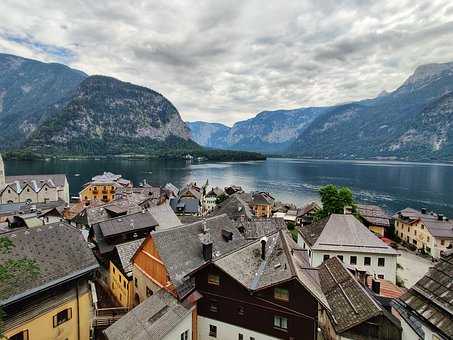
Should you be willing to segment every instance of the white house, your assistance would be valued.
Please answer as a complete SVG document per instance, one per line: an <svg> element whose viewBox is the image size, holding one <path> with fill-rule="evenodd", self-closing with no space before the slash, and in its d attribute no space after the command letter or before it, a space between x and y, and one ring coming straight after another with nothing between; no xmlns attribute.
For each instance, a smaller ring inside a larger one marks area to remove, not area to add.
<svg viewBox="0 0 453 340"><path fill-rule="evenodd" d="M207 213L215 209L217 205L217 199L221 197L221 196L226 194L225 193L221 188L215 187L210 190L203 198L203 210L206 214Z"/></svg>
<svg viewBox="0 0 453 340"><path fill-rule="evenodd" d="M397 257L399 254L376 236L358 220L352 215L334 214L326 218L307 226L298 228L299 234L298 243L301 248L307 249L311 265L316 267L331 257L337 256L341 260L348 266L361 270L366 271L370 274L395 283L396 281Z"/></svg>
<svg viewBox="0 0 453 340"><path fill-rule="evenodd" d="M5 176L5 170L4 163L0 154L0 204L19 203L44 203L61 200L65 202L69 203L69 185L66 176L63 174L39 175Z"/></svg>

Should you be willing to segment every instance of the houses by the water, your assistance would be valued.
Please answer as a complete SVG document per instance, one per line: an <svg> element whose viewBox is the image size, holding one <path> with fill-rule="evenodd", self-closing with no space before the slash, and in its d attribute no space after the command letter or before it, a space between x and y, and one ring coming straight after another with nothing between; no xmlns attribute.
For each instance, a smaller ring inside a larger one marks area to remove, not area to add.
<svg viewBox="0 0 453 340"><path fill-rule="evenodd" d="M191 183L179 189L171 184L160 187L142 183L136 187L118 175L104 173L85 186L78 203L36 204L0 205L0 233L15 244L10 253L0 254L0 263L5 265L10 258L34 259L39 270L37 278L1 282L0 304L5 312L4 333L11 339L108 339L112 340L169 339L199 340L262 339L447 339L451 335L453 286L449 283L453 277L447 243L439 251L440 262L414 287L408 290L396 286L398 252L384 242L382 236L389 236L392 221L378 207L358 206L358 214L334 214L320 221L316 215L321 207L316 203L301 207L279 202L267 192L248 193L234 185L225 189L201 187ZM409 221L403 211L394 218L433 234L433 225L428 225L428 216ZM106 200L102 195L103 190L108 191Z"/></svg>

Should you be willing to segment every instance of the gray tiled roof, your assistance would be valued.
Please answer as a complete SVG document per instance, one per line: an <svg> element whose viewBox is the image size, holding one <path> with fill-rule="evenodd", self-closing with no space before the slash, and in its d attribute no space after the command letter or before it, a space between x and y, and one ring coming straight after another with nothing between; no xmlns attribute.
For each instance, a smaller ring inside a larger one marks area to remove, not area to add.
<svg viewBox="0 0 453 340"><path fill-rule="evenodd" d="M320 207L316 202L312 202L302 208L297 210L297 216L300 217L304 216L305 215L313 210L317 210L321 208Z"/></svg>
<svg viewBox="0 0 453 340"><path fill-rule="evenodd" d="M38 192L45 183L50 187L64 187L66 180L66 175L62 174L45 174L43 175L31 175L9 176L5 176L5 183L10 185L17 193L21 192L23 188L27 185L31 186L34 191Z"/></svg>
<svg viewBox="0 0 453 340"><path fill-rule="evenodd" d="M108 340L160 340L180 323L186 317L191 313L191 309L180 303L172 296L163 289L161 289L153 295L134 308L119 320L109 327L104 332Z"/></svg>
<svg viewBox="0 0 453 340"><path fill-rule="evenodd" d="M166 229L181 225L181 222L168 203L164 203L156 206L149 206L148 210L158 223L158 230Z"/></svg>
<svg viewBox="0 0 453 340"><path fill-rule="evenodd" d="M227 214L230 219L235 220L239 220L243 215L246 219L250 219L255 218L248 204L243 198L243 194L233 194L224 201L218 205L218 206L214 211L210 213L210 216L216 216L224 214Z"/></svg>
<svg viewBox="0 0 453 340"><path fill-rule="evenodd" d="M237 221L236 224L237 228L242 232L245 238L250 239L254 239L262 237L275 232L282 229L286 229L286 224L284 220L280 218L271 218L269 219L263 219L248 221L249 220L241 221Z"/></svg>
<svg viewBox="0 0 453 340"><path fill-rule="evenodd" d="M372 225L386 227L390 227L390 217L381 207L374 205L370 205L358 204L357 207L358 212L362 218Z"/></svg>
<svg viewBox="0 0 453 340"><path fill-rule="evenodd" d="M298 230L301 235L305 241L310 247L314 245L324 229L325 226L329 218L327 217L325 218L320 220L309 225L301 227L298 227Z"/></svg>
<svg viewBox="0 0 453 340"><path fill-rule="evenodd" d="M12 286L4 283L0 284L0 290L2 297L1 305L17 300L23 297L52 286L71 278L93 270L99 266L92 252L84 240L79 230L65 223L60 222L30 229L18 230L2 235L12 241L14 245L10 253L0 253L0 263L3 264L10 259L20 259L24 258L34 260L39 270L39 276L31 280L22 281L18 279Z"/></svg>
<svg viewBox="0 0 453 340"><path fill-rule="evenodd" d="M333 257L323 263L319 268L319 276L322 289L327 299L330 308L330 312L333 317L333 324L337 333L341 333L374 317L383 313L383 309L368 293L357 281L337 257Z"/></svg>
<svg viewBox="0 0 453 340"><path fill-rule="evenodd" d="M104 237L107 237L124 233L125 232L130 232L135 230L139 230L159 225L158 223L154 218L152 214L146 211L113 218L99 223L99 227Z"/></svg>
<svg viewBox="0 0 453 340"><path fill-rule="evenodd" d="M453 338L453 253L444 257L433 267L429 271L426 275L415 284L410 290L399 298L407 310L414 312L416 316L420 317L425 323L442 331L446 337Z"/></svg>
<svg viewBox="0 0 453 340"><path fill-rule="evenodd" d="M310 266L306 251L301 250L293 240L291 236L287 230L280 230L266 237L266 242L265 259L261 259L261 240L256 240L241 248L225 256L215 260L214 264L236 280L249 290L258 290L292 279L297 279L322 305L327 306L327 303L321 289L317 273L317 269Z"/></svg>
<svg viewBox="0 0 453 340"><path fill-rule="evenodd" d="M132 272L132 265L131 260L133 256L145 239L143 238L138 239L120 244L116 245L115 247L124 273L129 276Z"/></svg>
<svg viewBox="0 0 453 340"><path fill-rule="evenodd" d="M269 194L265 193L258 193L253 196L253 204L260 205L272 205L274 204L274 200Z"/></svg>
<svg viewBox="0 0 453 340"><path fill-rule="evenodd" d="M181 208L183 213L196 214L200 213L199 212L200 206L200 201L196 198L187 197L184 197L180 198L171 198L170 201L170 205L175 212L178 212L176 208Z"/></svg>
<svg viewBox="0 0 453 340"><path fill-rule="evenodd" d="M132 202L127 199L120 199L111 202L111 203L93 207L87 207L83 212L82 210L81 215L86 215L87 222L89 226L109 219L112 217L108 212L107 209L111 207L116 210L126 211L130 214L142 211L142 208L137 204Z"/></svg>
<svg viewBox="0 0 453 340"><path fill-rule="evenodd" d="M161 231L152 232L151 236L162 260L164 262L172 283L178 286L183 284L186 275L206 263L202 254L202 244L200 240L200 235L203 231L203 224L207 228L213 243L213 259L230 252L244 245L246 241L232 223L232 221L225 215L209 218L203 221L193 223ZM233 238L230 242L222 236L222 230L226 230L233 233Z"/></svg>
<svg viewBox="0 0 453 340"><path fill-rule="evenodd" d="M351 251L363 253L371 253L382 254L399 255L395 250L387 245L374 234L352 215L332 214L328 218L323 220L319 223L300 228L302 235L310 234L313 229L315 235L321 231L318 237L315 236L311 237L311 241L316 240L312 246L312 250L337 251Z"/></svg>

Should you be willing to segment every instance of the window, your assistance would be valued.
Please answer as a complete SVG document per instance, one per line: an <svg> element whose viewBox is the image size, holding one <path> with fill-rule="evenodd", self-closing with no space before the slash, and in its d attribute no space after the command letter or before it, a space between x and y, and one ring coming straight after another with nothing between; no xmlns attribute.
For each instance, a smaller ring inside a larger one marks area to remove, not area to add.
<svg viewBox="0 0 453 340"><path fill-rule="evenodd" d="M274 289L274 298L277 300L285 301L289 301L289 293L288 289L284 288L277 287L275 288Z"/></svg>
<svg viewBox="0 0 453 340"><path fill-rule="evenodd" d="M152 295L153 295L153 291L148 287L146 287L146 296L149 297Z"/></svg>
<svg viewBox="0 0 453 340"><path fill-rule="evenodd" d="M352 265L356 265L357 263L357 256L351 256L350 259L350 264Z"/></svg>
<svg viewBox="0 0 453 340"><path fill-rule="evenodd" d="M137 278L134 278L134 283L135 287L138 287L138 283Z"/></svg>
<svg viewBox="0 0 453 340"><path fill-rule="evenodd" d="M330 257L329 255L324 255L323 258L323 262L328 260Z"/></svg>
<svg viewBox="0 0 453 340"><path fill-rule="evenodd" d="M371 265L371 257L364 257L364 265L368 265L367 266Z"/></svg>
<svg viewBox="0 0 453 340"><path fill-rule="evenodd" d="M215 285L219 286L220 284L220 279L219 275L211 274L209 274L208 277L208 283L212 285Z"/></svg>
<svg viewBox="0 0 453 340"><path fill-rule="evenodd" d="M28 330L24 330L8 338L10 340L28 340L29 338L28 334Z"/></svg>
<svg viewBox="0 0 453 340"><path fill-rule="evenodd" d="M412 243L415 245L417 245L417 240L413 239Z"/></svg>
<svg viewBox="0 0 453 340"><path fill-rule="evenodd" d="M428 235L427 237L427 242L431 241L430 240L430 237Z"/></svg>
<svg viewBox="0 0 453 340"><path fill-rule="evenodd" d="M380 267L384 267L385 265L385 258L378 258L378 266Z"/></svg>
<svg viewBox="0 0 453 340"><path fill-rule="evenodd" d="M181 340L187 340L190 338L188 337L189 331L187 330L182 333L181 334Z"/></svg>
<svg viewBox="0 0 453 340"><path fill-rule="evenodd" d="M121 278L121 275L120 274L118 275L119 279L120 284L122 280Z"/></svg>
<svg viewBox="0 0 453 340"><path fill-rule="evenodd" d="M342 261L343 263L343 255L337 255L338 259Z"/></svg>
<svg viewBox="0 0 453 340"><path fill-rule="evenodd" d="M210 327L209 330L209 336L212 337L216 338L217 336L217 326L212 325L208 326Z"/></svg>
<svg viewBox="0 0 453 340"><path fill-rule="evenodd" d="M126 281L123 281L123 286L126 290Z"/></svg>
<svg viewBox="0 0 453 340"><path fill-rule="evenodd" d="M244 340L244 335L240 333L238 335L238 340Z"/></svg>
<svg viewBox="0 0 453 340"><path fill-rule="evenodd" d="M382 274L378 274L378 278L380 279L384 279L384 275Z"/></svg>
<svg viewBox="0 0 453 340"><path fill-rule="evenodd" d="M417 230L414 230L414 234L416 237L417 233Z"/></svg>
<svg viewBox="0 0 453 340"><path fill-rule="evenodd" d="M274 316L274 327L279 329L286 330L287 330L287 318L279 316Z"/></svg>
<svg viewBox="0 0 453 340"><path fill-rule="evenodd" d="M122 295L120 292L119 297L120 302L122 302Z"/></svg>
<svg viewBox="0 0 453 340"><path fill-rule="evenodd" d="M72 317L72 308L68 308L68 309L63 310L53 316L53 326L54 328L58 326L71 319Z"/></svg>
<svg viewBox="0 0 453 340"><path fill-rule="evenodd" d="M243 307L239 307L238 310L238 315L240 315L242 316L246 313L245 312Z"/></svg>
<svg viewBox="0 0 453 340"><path fill-rule="evenodd" d="M255 338L254 337L250 337L250 340L255 340Z"/></svg>
<svg viewBox="0 0 453 340"><path fill-rule="evenodd" d="M113 272L115 275L116 272L115 267L111 267L113 268Z"/></svg>
<svg viewBox="0 0 453 340"><path fill-rule="evenodd" d="M445 244L445 240L441 240L441 245L444 246Z"/></svg>
<svg viewBox="0 0 453 340"><path fill-rule="evenodd" d="M210 300L210 306L209 308L211 312L218 312L219 308L218 309L218 304L216 300Z"/></svg>

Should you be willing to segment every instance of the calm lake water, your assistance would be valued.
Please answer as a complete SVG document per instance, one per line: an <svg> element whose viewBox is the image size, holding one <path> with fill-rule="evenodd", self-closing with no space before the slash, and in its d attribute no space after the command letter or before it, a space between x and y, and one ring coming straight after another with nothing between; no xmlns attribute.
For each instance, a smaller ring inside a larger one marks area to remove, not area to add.
<svg viewBox="0 0 453 340"><path fill-rule="evenodd" d="M240 185L247 190L269 191L280 200L300 205L319 199L317 192L320 186L332 183L341 186L349 186L353 191L357 201L377 203L391 213L408 206L416 208L426 207L453 217L453 164L437 164L365 161L336 161L277 159L267 159L269 160L238 163L187 163L183 161L141 160L76 160L42 161L6 161L6 175L49 173L65 173L69 179L71 195L77 195L81 185L97 174L107 171L118 173L138 184L145 179L150 183L160 185L170 182L179 187L191 181L203 183L209 178L209 184L222 187L232 184Z"/></svg>

